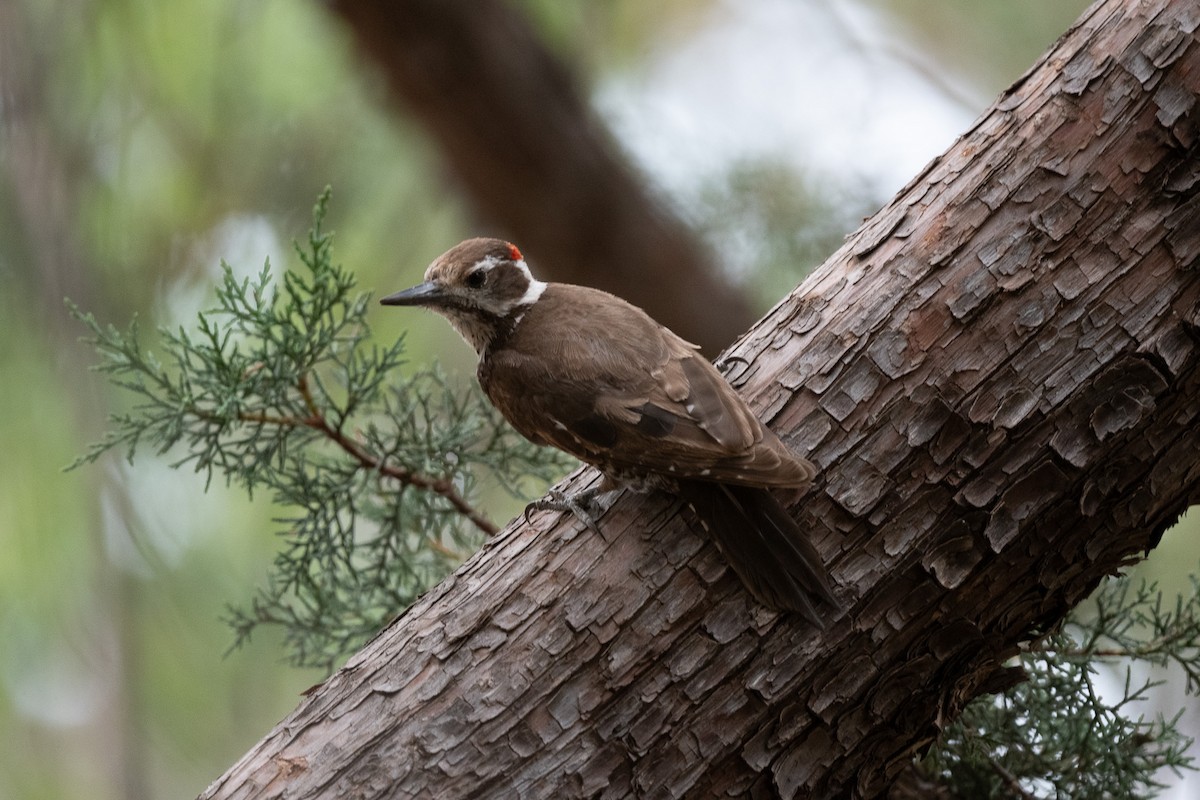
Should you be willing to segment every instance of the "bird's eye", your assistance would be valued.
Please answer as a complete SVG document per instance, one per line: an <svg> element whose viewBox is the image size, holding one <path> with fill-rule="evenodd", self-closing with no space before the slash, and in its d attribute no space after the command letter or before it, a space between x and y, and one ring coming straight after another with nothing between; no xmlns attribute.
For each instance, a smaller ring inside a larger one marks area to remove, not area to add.
<svg viewBox="0 0 1200 800"><path fill-rule="evenodd" d="M483 270L477 270L468 274L466 278L466 285L470 288L479 288L484 285L486 278L486 272Z"/></svg>

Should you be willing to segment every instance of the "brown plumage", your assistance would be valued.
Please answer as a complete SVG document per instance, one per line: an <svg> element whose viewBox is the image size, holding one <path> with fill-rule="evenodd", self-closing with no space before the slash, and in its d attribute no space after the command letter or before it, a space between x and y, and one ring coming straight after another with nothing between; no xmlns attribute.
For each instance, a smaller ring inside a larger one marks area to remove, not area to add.
<svg viewBox="0 0 1200 800"><path fill-rule="evenodd" d="M599 468L606 477L602 490L623 486L671 491L692 505L752 595L770 607L798 611L821 625L809 595L836 606L820 556L767 488L806 487L817 472L811 463L795 455L755 417L744 401L697 349L624 300L596 289L534 280L517 247L496 239L470 239L434 260L421 285L381 300L388 305L423 305L444 315L479 353L478 379L489 398L516 430L536 443L553 445Z"/></svg>

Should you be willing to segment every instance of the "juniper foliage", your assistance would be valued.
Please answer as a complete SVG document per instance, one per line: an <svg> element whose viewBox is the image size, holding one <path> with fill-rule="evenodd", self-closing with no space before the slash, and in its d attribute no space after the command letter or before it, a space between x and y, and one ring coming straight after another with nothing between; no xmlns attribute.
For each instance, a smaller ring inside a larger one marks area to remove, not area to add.
<svg viewBox="0 0 1200 800"><path fill-rule="evenodd" d="M572 462L555 451L533 446L508 427L476 388L455 388L435 369L404 371L404 338L385 346L372 342L366 316L371 296L356 291L353 275L332 262L332 235L321 230L329 199L328 189L319 199L306 243L295 248L303 270L286 272L277 284L267 264L256 278L239 281L225 263L213 310L200 314L195 329L159 330L161 356L143 347L136 319L126 330L100 325L91 315L72 310L87 327L102 360L97 368L136 399L131 409L112 418L108 434L73 465L94 461L109 450L121 449L130 460L145 446L203 474L208 485L215 475L252 493L265 487L279 508L282 542L269 578L247 606L228 609L237 646L262 625L281 627L292 663L329 669L470 554L498 527L478 506L482 491L494 487L525 497L565 471Z"/></svg>
<svg viewBox="0 0 1200 800"><path fill-rule="evenodd" d="M1108 581L1058 629L1029 645L1018 660L1026 678L1003 694L976 698L943 734L938 744L919 765L922 773L953 789L954 796L976 798L1151 798L1162 788L1161 769L1195 769L1187 752L1192 742L1177 726L1181 713L1147 719L1134 708L1164 681L1146 677L1147 666L1180 668L1190 695L1200 692L1200 587L1193 576L1193 593L1168 605L1156 585L1119 578ZM1123 676L1118 697L1101 693L1101 672L1112 678Z"/></svg>

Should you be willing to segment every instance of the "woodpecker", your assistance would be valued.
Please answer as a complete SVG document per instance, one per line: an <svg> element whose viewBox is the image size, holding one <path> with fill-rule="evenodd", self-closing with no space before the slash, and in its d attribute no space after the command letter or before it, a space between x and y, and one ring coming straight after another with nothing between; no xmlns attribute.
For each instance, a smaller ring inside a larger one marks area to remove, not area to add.
<svg viewBox="0 0 1200 800"><path fill-rule="evenodd" d="M381 299L383 305L421 306L443 315L479 355L477 378L489 399L516 430L536 444L554 446L598 468L605 478L594 492L531 504L531 508L570 508L593 528L592 495L624 487L671 492L690 504L752 596L769 608L798 612L818 626L825 627L813 604L817 599L839 608L818 552L769 489L806 488L817 472L813 464L797 456L756 418L743 399L699 351L634 305L594 288L536 280L517 246L494 238L473 238L458 244L432 262L419 285Z"/></svg>

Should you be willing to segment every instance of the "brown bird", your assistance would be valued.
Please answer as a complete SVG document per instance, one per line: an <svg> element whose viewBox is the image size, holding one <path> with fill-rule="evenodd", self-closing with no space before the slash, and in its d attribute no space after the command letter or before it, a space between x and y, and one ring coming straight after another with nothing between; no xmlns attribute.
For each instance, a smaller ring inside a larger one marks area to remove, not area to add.
<svg viewBox="0 0 1200 800"><path fill-rule="evenodd" d="M516 430L537 444L552 445L602 470L604 482L592 492L531 504L531 508L571 509L594 528L590 505L594 494L628 486L643 492L656 489L674 493L691 505L751 594L770 608L797 611L823 628L812 600L819 598L838 608L819 554L768 488L807 487L817 471L811 463L793 454L754 414L713 365L697 353L697 349L624 300L593 288L535 280L517 246L497 239L477 238L462 242L436 259L426 271L423 283L380 300L385 305L420 305L444 315L479 355L478 378L487 396Z"/></svg>

